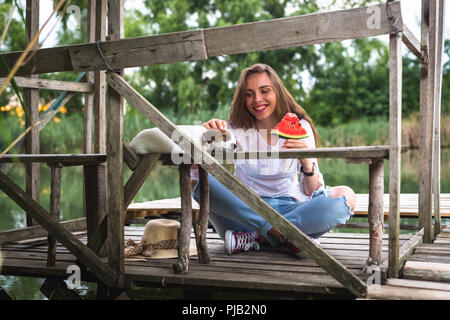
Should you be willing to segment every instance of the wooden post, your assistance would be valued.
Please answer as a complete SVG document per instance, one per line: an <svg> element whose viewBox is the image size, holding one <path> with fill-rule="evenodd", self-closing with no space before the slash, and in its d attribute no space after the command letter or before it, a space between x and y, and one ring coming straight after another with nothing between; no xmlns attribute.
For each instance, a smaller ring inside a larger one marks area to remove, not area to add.
<svg viewBox="0 0 450 320"><path fill-rule="evenodd" d="M95 73L95 81L94 85L95 89L94 94L94 153L105 153L106 149L105 134L105 108L106 88L105 71L96 70ZM106 0L96 0L95 9L95 41L104 41L106 33Z"/></svg>
<svg viewBox="0 0 450 320"><path fill-rule="evenodd" d="M105 178L105 169L104 165L91 165L83 167L85 186L85 192L84 196L85 202L86 219L87 229L88 247L92 249L92 239L98 230L99 225L106 215L106 191L105 187L106 183ZM99 255L104 257L104 252ZM106 233L102 236L106 238Z"/></svg>
<svg viewBox="0 0 450 320"><path fill-rule="evenodd" d="M182 164L179 166L181 206L181 227L179 231L178 242L178 262L172 267L176 273L187 273L189 266L189 252L192 223L192 198L190 184L190 164Z"/></svg>
<svg viewBox="0 0 450 320"><path fill-rule="evenodd" d="M389 180L389 191L390 195L389 212L389 260L388 276L393 278L398 277L399 238L400 224L400 197L401 175L401 138L402 92L402 57L401 52L402 38L402 34L397 32L390 35L390 48L389 71L390 90L389 94L390 102L390 109L389 134L390 140L389 163L390 167Z"/></svg>
<svg viewBox="0 0 450 320"><path fill-rule="evenodd" d="M436 61L435 52L436 28L436 0L422 0L422 12L421 43L423 58L421 62L420 89L420 126L419 149L419 187L419 211L420 215L419 228L424 227L424 243L431 243L433 238L432 233L432 190L433 158L434 102L434 93L435 67Z"/></svg>
<svg viewBox="0 0 450 320"><path fill-rule="evenodd" d="M119 276L124 273L124 203L123 166L123 99L119 93L108 85L107 131L107 154L108 208L107 230L108 234L108 255L110 264ZM108 32L111 40L115 40L120 39L123 33L123 0L109 0L108 3Z"/></svg>
<svg viewBox="0 0 450 320"><path fill-rule="evenodd" d="M51 183L50 206L50 215L57 220L61 219L60 218L60 200L61 178L61 171L62 167L60 164L52 163L49 165L51 169ZM55 265L56 259L56 253L57 243L56 239L53 235L49 233L48 236L48 249L47 262L46 266L51 267Z"/></svg>
<svg viewBox="0 0 450 320"><path fill-rule="evenodd" d="M89 92L84 95L84 134L83 153L92 153L92 128L93 106L93 93ZM95 0L88 0L87 38L87 42L95 42L95 12L96 8L95 4ZM90 83L94 82L94 76L93 72L86 72L86 76L85 78L86 82Z"/></svg>
<svg viewBox="0 0 450 320"><path fill-rule="evenodd" d="M196 239L196 243L197 251L200 263L207 264L212 260L209 254L206 239L207 241L207 232L209 212L209 187L208 172L199 166L200 200L200 210L193 214L193 226Z"/></svg>
<svg viewBox="0 0 450 320"><path fill-rule="evenodd" d="M370 267L375 265L380 266L382 259L382 244L384 225L383 194L384 196L384 163L382 158L380 159L374 158L369 165L369 199L368 216L370 237L369 252L369 256L364 269L371 272Z"/></svg>
<svg viewBox="0 0 450 320"><path fill-rule="evenodd" d="M436 63L435 98L435 105L434 122L435 126L434 133L434 143L433 166L433 181L434 203L434 238L441 232L442 223L441 219L440 198L440 167L441 145L440 133L441 125L440 123L441 109L442 73L442 62L443 40L444 13L445 9L443 0L438 0L438 14L437 37Z"/></svg>
<svg viewBox="0 0 450 320"><path fill-rule="evenodd" d="M26 171L26 191L33 199L39 203L40 193L40 163L28 163L25 165ZM31 40L35 33L39 31L39 0L26 0L26 27L27 43ZM39 121L39 89L25 89L25 103L29 110L30 118L26 117L25 126L28 127ZM33 154L40 154L39 128L35 125L26 136L26 153ZM35 224L32 219L29 212L27 212L27 226L31 226ZM39 45L37 42L32 49L35 50L39 49ZM38 76L29 74L29 77L34 78L38 78Z"/></svg>

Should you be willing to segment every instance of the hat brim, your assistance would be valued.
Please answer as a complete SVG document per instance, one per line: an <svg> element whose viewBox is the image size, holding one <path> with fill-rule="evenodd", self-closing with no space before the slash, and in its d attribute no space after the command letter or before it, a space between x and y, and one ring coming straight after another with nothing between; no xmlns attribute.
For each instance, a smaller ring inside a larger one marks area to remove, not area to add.
<svg viewBox="0 0 450 320"><path fill-rule="evenodd" d="M160 250L154 250L153 254L149 257L143 256L144 255L139 255L131 256L127 258L125 258L125 261L144 261L144 259L159 259L178 258L178 250L176 249L170 249L164 250L158 249ZM192 256L197 255L197 252L196 243L195 239L191 239L189 249L189 255Z"/></svg>

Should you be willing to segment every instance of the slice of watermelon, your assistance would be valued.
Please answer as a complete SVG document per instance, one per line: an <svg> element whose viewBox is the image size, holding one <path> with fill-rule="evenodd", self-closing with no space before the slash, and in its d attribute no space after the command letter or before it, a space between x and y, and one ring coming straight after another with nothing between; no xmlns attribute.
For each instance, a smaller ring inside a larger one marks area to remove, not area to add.
<svg viewBox="0 0 450 320"><path fill-rule="evenodd" d="M301 139L309 137L306 130L302 127L296 114L294 113L287 113L283 118L271 131L271 135L277 135L282 138L289 139Z"/></svg>

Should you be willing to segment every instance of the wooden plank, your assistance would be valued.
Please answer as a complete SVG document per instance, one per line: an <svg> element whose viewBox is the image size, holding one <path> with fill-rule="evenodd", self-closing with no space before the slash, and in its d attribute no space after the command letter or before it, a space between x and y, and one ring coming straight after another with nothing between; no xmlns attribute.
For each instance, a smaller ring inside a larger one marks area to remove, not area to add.
<svg viewBox="0 0 450 320"><path fill-rule="evenodd" d="M224 154L223 159L217 157L216 160L220 163L227 162L233 159L237 159L241 160L248 159L277 159L313 157L318 158L344 158L348 159L355 158L389 158L389 145L382 145L380 146L368 146L346 147L331 147L323 148L301 149L297 149L281 150L273 152L264 150L259 151L241 152L236 152L232 154ZM171 154L163 154L160 160L171 162ZM401 152L403 153L408 150L408 146L401 146Z"/></svg>
<svg viewBox="0 0 450 320"><path fill-rule="evenodd" d="M192 191L190 185L190 164L181 164L179 167L179 179L180 189L181 205L182 211L180 221L181 225L178 237L178 258L177 263L172 266L175 273L187 273L189 269L190 238L192 226L192 205L191 201L192 195Z"/></svg>
<svg viewBox="0 0 450 320"><path fill-rule="evenodd" d="M386 284L389 285L400 287L404 287L414 289L428 289L433 290L446 291L450 292L450 284L444 283L440 283L425 281L416 280L396 279L388 279Z"/></svg>
<svg viewBox="0 0 450 320"><path fill-rule="evenodd" d="M391 33L391 24L387 16L386 3L374 6L320 13L316 13L295 17L276 19L269 21L249 23L241 25L207 29L204 31L208 56L215 56L280 49L360 38L364 38ZM403 24L401 14L400 2L395 2L391 4L393 16L398 17L397 24L399 31L403 31ZM374 11L379 13L379 25L371 26L369 22Z"/></svg>
<svg viewBox="0 0 450 320"><path fill-rule="evenodd" d="M33 226L19 229L6 230L0 232L0 243L4 244L16 241L27 239L43 237L47 236L48 232L40 226ZM61 221L60 223L65 229L71 232L76 231L82 230L86 229L86 218L73 219L75 220Z"/></svg>
<svg viewBox="0 0 450 320"><path fill-rule="evenodd" d="M432 65L436 62L433 57L431 46L431 37L428 12L431 12L429 1L422 0L422 14L421 37L422 58L420 68L421 72L420 79L420 125L419 152L422 156L419 159L419 213L420 211L419 227L424 226L424 241L431 244L431 225L432 187L432 163L433 145L432 141L433 121L433 98L432 94L433 90L434 73L435 69Z"/></svg>
<svg viewBox="0 0 450 320"><path fill-rule="evenodd" d="M209 203L209 182L208 173L203 168L199 167L200 199L200 212L193 212L193 216L192 219L196 242L197 251L200 263L206 264L210 263L211 259L210 255L208 251L207 240L207 233L209 212L210 208Z"/></svg>
<svg viewBox="0 0 450 320"><path fill-rule="evenodd" d="M93 69L95 71L94 80L95 78L94 86L95 88L94 95L94 153L106 153L106 128L105 130L106 122L106 87L105 72L101 70ZM95 28L95 41L105 41L106 31L106 10L107 0L96 0L95 11L96 9ZM92 46L97 46L94 44L89 44Z"/></svg>
<svg viewBox="0 0 450 320"><path fill-rule="evenodd" d="M60 204L61 182L61 171L62 167L57 164L50 165L51 171L51 183L50 206L50 214L56 221L60 221ZM49 233L47 238L48 244L47 264L46 265L47 267L51 267L55 265L56 256L56 252L57 242L55 236Z"/></svg>
<svg viewBox="0 0 450 320"><path fill-rule="evenodd" d="M133 173L128 180L124 188L124 203L123 208L126 209L130 204L134 197L138 192L155 166L160 156L158 153L153 155L147 155L142 158L139 164L136 168Z"/></svg>
<svg viewBox="0 0 450 320"><path fill-rule="evenodd" d="M63 165L91 165L104 163L106 160L106 154L12 154L8 155L4 155L0 160L0 163L22 162L25 163L37 162L46 163L59 163Z"/></svg>
<svg viewBox="0 0 450 320"><path fill-rule="evenodd" d="M369 268L374 265L381 265L382 236L384 232L383 213L384 178L384 167L383 159L373 159L369 167L369 203L368 214L370 238L369 256L364 269Z"/></svg>
<svg viewBox="0 0 450 320"><path fill-rule="evenodd" d="M170 138L173 131L177 131L178 134L184 138L185 144L181 144L183 151L187 154L192 154L191 147L197 154L201 154L205 164L200 165L226 186L237 196L276 228L285 236L291 240L293 244L303 250L309 257L315 261L326 270L352 293L357 296L364 296L366 287L362 281L349 271L333 257L319 247L307 236L276 211L268 205L249 188L226 170L210 155L202 150L202 147L188 137L157 109L152 105L127 83L123 78L116 74L111 72L107 74L107 82L140 111L163 132ZM188 163L191 161L189 156Z"/></svg>
<svg viewBox="0 0 450 320"><path fill-rule="evenodd" d="M127 143L123 142L123 149L124 161L129 168L133 171L135 170L135 169L138 165L140 161L140 157L135 153Z"/></svg>
<svg viewBox="0 0 450 320"><path fill-rule="evenodd" d="M84 83L65 81L45 79L36 78L14 77L16 82L19 87L28 88L39 89L56 90L76 92L92 93L94 89L93 84L89 83ZM4 78L0 78L0 84L3 84Z"/></svg>
<svg viewBox="0 0 450 320"><path fill-rule="evenodd" d="M279 49L376 36L391 33L391 23L387 16L385 4L373 6L293 17L221 27L110 41L100 43L101 48L113 69L118 69L165 63L200 60L220 55L244 53ZM97 45L88 43L61 47L42 49L37 52L34 60L19 69L16 75L28 74L32 72L36 74L65 71L95 70L108 68L99 54ZM394 17L398 17L397 26L399 31L403 31L400 2L398 1L391 4ZM21 52L14 52L2 55L8 65L12 66ZM373 12L379 12L379 25L370 25L369 21L373 20ZM0 77L6 76L4 72L0 72Z"/></svg>
<svg viewBox="0 0 450 320"><path fill-rule="evenodd" d="M434 145L433 152L433 177L434 209L434 237L439 234L442 227L441 211L440 182L441 177L440 170L441 160L440 162L441 154L441 110L442 75L442 63L443 41L444 11L445 7L443 0L437 1L438 7L438 13L437 20L438 20L436 40L437 44L436 49L435 98L434 128L433 141Z"/></svg>
<svg viewBox="0 0 450 320"><path fill-rule="evenodd" d="M112 269L99 258L80 241L69 232L44 209L9 178L7 176L0 172L0 188L14 201L24 210L29 210L35 220L40 224L68 249L103 282L112 286L118 285L118 278Z"/></svg>
<svg viewBox="0 0 450 320"><path fill-rule="evenodd" d="M97 253L92 244L93 240L92 239L98 235L96 233L106 238L106 233L98 229L102 221L106 215L106 170L105 165L101 164L99 165L94 165L84 166L83 169L85 185L84 191L85 207L85 213L87 224L88 247ZM99 255L104 257L104 251Z"/></svg>
<svg viewBox="0 0 450 320"><path fill-rule="evenodd" d="M398 275L400 273L401 269L408 258L411 256L415 249L423 243L423 229L422 229L413 236L399 248L398 262L397 267L399 268L395 271ZM380 265L381 275L384 279L387 277L389 270L389 261L385 261Z"/></svg>
<svg viewBox="0 0 450 320"><path fill-rule="evenodd" d="M445 291L432 290L426 289L421 289L415 288L413 291L411 288L407 288L399 286L385 286L377 287L369 287L368 292L368 299L396 300L450 300L450 294Z"/></svg>
<svg viewBox="0 0 450 320"><path fill-rule="evenodd" d="M398 262L399 252L400 209L401 161L401 132L402 110L402 60L401 45L402 33L390 34L389 76L390 87L389 96L390 103L389 122L389 135L390 139L389 164L389 192L390 196L389 207L389 257L388 276L392 278L398 277L399 261Z"/></svg>
<svg viewBox="0 0 450 320"><path fill-rule="evenodd" d="M420 42L415 36L409 28L404 24L403 27L403 35L402 40L404 44L408 47L415 56L419 58L419 60L422 59L421 47Z"/></svg>
<svg viewBox="0 0 450 320"><path fill-rule="evenodd" d="M39 163L29 163L25 165L26 173L26 191L33 199L39 203L40 199L40 167ZM39 0L26 0L26 29L27 43L33 38L35 34L39 32ZM39 90L35 89L26 89L25 91L24 100L29 112L29 117L25 117L25 127L29 127L39 121ZM39 128L35 125L26 136L25 141L25 152L29 154L40 154ZM32 220L30 212L26 212L26 221L28 227L36 224ZM30 50L35 50L39 49L39 45L37 42ZM31 76L31 72L26 76L35 77L39 76Z"/></svg>
<svg viewBox="0 0 450 320"><path fill-rule="evenodd" d="M404 277L407 279L412 279L450 283L450 264L415 261L406 261L404 269Z"/></svg>
<svg viewBox="0 0 450 320"><path fill-rule="evenodd" d="M108 86L108 107L106 112L107 118L107 131L106 148L108 160L107 171L107 181L108 185L107 190L108 213L107 225L108 243L108 259L110 264L118 275L124 274L124 198L123 173L123 116L124 98L112 86ZM108 30L110 39L114 40L119 39L123 32L123 0L108 0Z"/></svg>

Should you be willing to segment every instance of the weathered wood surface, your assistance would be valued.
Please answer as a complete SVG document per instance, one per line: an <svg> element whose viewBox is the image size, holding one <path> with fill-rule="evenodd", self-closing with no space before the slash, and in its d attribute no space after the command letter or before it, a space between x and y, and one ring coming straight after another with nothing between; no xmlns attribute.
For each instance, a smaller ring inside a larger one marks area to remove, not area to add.
<svg viewBox="0 0 450 320"><path fill-rule="evenodd" d="M419 61L422 57L422 55L420 42L407 26L404 23L403 28L403 35L402 40L404 44L408 47L415 56L419 58Z"/></svg>
<svg viewBox="0 0 450 320"><path fill-rule="evenodd" d="M75 254L85 266L92 270L98 277L103 282L112 286L118 285L118 279L114 271L81 242L68 231L53 217L9 178L4 174L0 172L0 188L14 201L23 209L31 213L32 217L45 229L50 233L60 242Z"/></svg>
<svg viewBox="0 0 450 320"><path fill-rule="evenodd" d="M383 209L384 181L384 172L383 159L373 159L372 163L369 166L369 202L368 213L370 241L369 256L365 266L368 268L375 265L377 266L381 264L382 236L384 232Z"/></svg>
<svg viewBox="0 0 450 320"><path fill-rule="evenodd" d="M437 283L422 281L399 279L389 279L385 285L380 287L376 286L370 287L368 289L368 299L397 300L450 300L450 288L448 284Z"/></svg>
<svg viewBox="0 0 450 320"><path fill-rule="evenodd" d="M380 146L367 146L345 147L331 147L323 148L301 149L295 149L283 150L272 152L264 150L260 151L240 152L235 152L231 154L224 153L222 157L215 157L218 162L233 163L234 159L244 160L247 159L265 159L270 158L274 159L299 158L311 157L318 158L344 158L348 159L375 158L389 158L389 145L382 145ZM168 162L172 162L172 156L169 154L163 154L160 159ZM401 146L401 153L407 152L408 148L407 146Z"/></svg>
<svg viewBox="0 0 450 320"><path fill-rule="evenodd" d="M401 45L402 33L390 34L389 50L389 81L390 85L389 96L389 139L390 143L389 160L389 192L390 196L389 209L389 232L390 242L388 275L393 278L397 277L399 248L400 214L400 197L401 175L401 135L402 113L402 60Z"/></svg>
<svg viewBox="0 0 450 320"><path fill-rule="evenodd" d="M423 229L421 229L406 242L401 245L399 249L398 263L397 266L398 267L397 274L399 274L405 263L409 257L413 254L414 250L423 243ZM380 266L381 275L383 279L387 279L387 274L389 270L388 260L385 260Z"/></svg>
<svg viewBox="0 0 450 320"><path fill-rule="evenodd" d="M99 164L97 165L91 165L83 167L84 180L85 184L84 189L84 197L85 203L84 208L85 210L84 215L86 218L87 224L88 246L96 252L92 243L94 237L99 236L95 233L101 233L106 239L106 233L102 233L97 229L106 215L107 204L106 201L106 169L104 164Z"/></svg>
<svg viewBox="0 0 450 320"><path fill-rule="evenodd" d="M321 13L229 26L118 40L101 42L100 46L113 69L118 69L165 63L200 60L216 56L287 48L376 36L390 33L392 29L391 24L388 18L385 3L380 5ZM106 69L106 66L98 52L97 44L84 43L76 45L43 49L38 51L33 61L20 68L17 75L66 71ZM397 24L399 32L403 31L400 2L391 3L391 8L394 18L398 17ZM21 52L2 54L8 65L12 66ZM379 12L379 25L368 22L374 21L374 12ZM0 72L0 77L6 76L4 72Z"/></svg>
<svg viewBox="0 0 450 320"><path fill-rule="evenodd" d="M208 251L207 242L207 233L209 213L210 208L209 201L209 184L208 173L203 168L199 167L200 208L199 212L193 212L193 218L192 216L193 225L196 241L197 253L199 258L199 262L205 264L210 263L211 259L210 255Z"/></svg>
<svg viewBox="0 0 450 320"><path fill-rule="evenodd" d="M45 229L40 226L32 226L23 228L0 231L0 243L8 243L27 239L38 238L46 237L48 233ZM65 229L71 232L78 231L86 229L86 218L73 219L75 220L61 221L60 223Z"/></svg>
<svg viewBox="0 0 450 320"><path fill-rule="evenodd" d="M95 90L92 83L81 83L66 81L55 80L35 78L15 77L14 78L16 82L19 87L27 88L40 89L56 90L76 92L91 93ZM4 78L0 79L0 84L3 84Z"/></svg>
<svg viewBox="0 0 450 320"><path fill-rule="evenodd" d="M181 212L180 196L176 198L172 198L132 203L126 208L126 217L129 219L169 213L172 212ZM400 196L400 217L418 217L418 194L402 194ZM369 194L356 194L356 203L354 212L356 217L361 216L367 217L369 204ZM450 194L441 194L441 211L442 217L450 218ZM383 194L383 210L385 218L386 219L389 213L389 194ZM194 212L200 209L199 205L193 198L192 203L192 208Z"/></svg>
<svg viewBox="0 0 450 320"><path fill-rule="evenodd" d="M28 163L25 165L26 175L25 179L26 183L26 191L33 199L39 203L40 199L40 163ZM39 0L26 0L26 38L27 44L31 42L35 34L39 32ZM25 117L25 126L26 128L30 127L39 121L39 90L35 89L26 89L24 93L24 101L30 115ZM29 154L40 154L40 145L39 128L35 125L25 137L25 152ZM26 218L27 226L31 226L36 224L31 217L31 213L26 212ZM37 43L29 49L34 50L39 50L39 44ZM26 76L38 78L31 70Z"/></svg>
<svg viewBox="0 0 450 320"><path fill-rule="evenodd" d="M124 212L130 204L134 197L138 192L155 166L160 156L158 153L153 155L147 155L143 157L137 166L125 185L124 190L124 207Z"/></svg>
<svg viewBox="0 0 450 320"><path fill-rule="evenodd" d="M406 261L403 272L406 279L419 279L423 280L450 283L450 264L448 263L427 262L417 261Z"/></svg>
<svg viewBox="0 0 450 320"><path fill-rule="evenodd" d="M440 199L440 188L441 184L440 180L441 176L441 131L441 104L442 82L442 68L443 40L444 18L445 6L443 0L437 1L438 7L437 21L438 19L437 32L436 60L435 101L434 126L433 141L434 145L433 152L433 177L434 211L433 209L434 217L434 237L439 234L442 226Z"/></svg>
<svg viewBox="0 0 450 320"><path fill-rule="evenodd" d="M179 129L166 117L157 108L152 105L134 89L121 77L114 73L109 72L107 75L107 80L110 85L123 96L163 132L170 137L175 130L183 138L186 144L181 146L183 151L192 155L201 154L204 162L201 166L205 169L223 184L231 191L260 215L282 234L292 241L294 245L301 249L310 257L330 273L336 279L346 287L350 292L356 296L364 296L366 289L365 284L351 272L347 269L333 257L319 247L311 239L282 216L275 210L269 206L253 191L231 174L224 168L210 155L202 150L201 146L192 140ZM186 160L190 163L191 157Z"/></svg>
<svg viewBox="0 0 450 320"><path fill-rule="evenodd" d="M107 166L107 200L108 206L107 213L108 217L107 222L107 233L108 261L118 275L122 275L124 271L124 196L123 173L123 126L124 98L112 86L108 85L108 106L106 112L107 121L106 150L108 159ZM113 40L120 39L123 34L123 0L108 0L108 37ZM124 71L117 70L122 76Z"/></svg>
<svg viewBox="0 0 450 320"><path fill-rule="evenodd" d="M187 273L189 269L190 238L192 226L192 210L191 195L192 193L190 185L190 164L183 164L179 166L179 179L181 203L181 207L182 209L180 221L181 225L178 236L178 258L177 263L172 266L175 273Z"/></svg>
<svg viewBox="0 0 450 320"><path fill-rule="evenodd" d="M61 171L62 167L58 164L50 165L51 171L51 183L50 206L50 215L55 218L56 222L60 220L60 206L61 184ZM50 232L48 235L48 245L47 266L51 267L55 265L57 240Z"/></svg>
<svg viewBox="0 0 450 320"><path fill-rule="evenodd" d="M48 163L58 163L62 165L89 165L98 164L106 162L106 154L8 154L10 155L5 155L0 159L0 163L11 163L18 162L29 163L33 162Z"/></svg>
<svg viewBox="0 0 450 320"><path fill-rule="evenodd" d="M191 256L188 274L173 274L172 266L176 259L149 259L145 262L125 261L126 276L144 286L170 287L208 287L220 290L224 288L263 292L267 290L271 293L276 292L280 295L296 295L300 293L317 294L330 296L352 298L348 294L348 290L335 280L322 268L309 258L297 259L288 249L281 247L272 248L264 246L263 250L237 254L229 256L225 253L222 241L217 234L209 230L207 236L207 242L212 259L210 264L200 264L197 256ZM66 267L74 263L76 258L62 245L58 245L56 265L53 269L45 268L46 246L14 245L3 245L2 252L5 259L4 264L3 274L38 276L54 275L67 278ZM368 254L369 234L329 232L320 238L321 246L364 281L369 276L361 271ZM142 236L144 227L125 227L125 241L129 238L139 241ZM388 237L383 235L383 259L387 258ZM400 235L400 244L409 239L409 235ZM82 279L89 278L89 273L82 273ZM85 243L87 238L80 239ZM190 238L194 238L193 231Z"/></svg>
<svg viewBox="0 0 450 320"><path fill-rule="evenodd" d="M419 221L419 226L424 228L424 242L431 243L432 239L431 234L432 178L432 167L433 143L432 138L433 130L434 104L435 56L433 28L435 23L435 14L430 13L433 11L431 7L435 8L435 1L422 1L421 45L423 54L420 67L420 122L419 153L421 156L419 159L419 211L421 215Z"/></svg>

